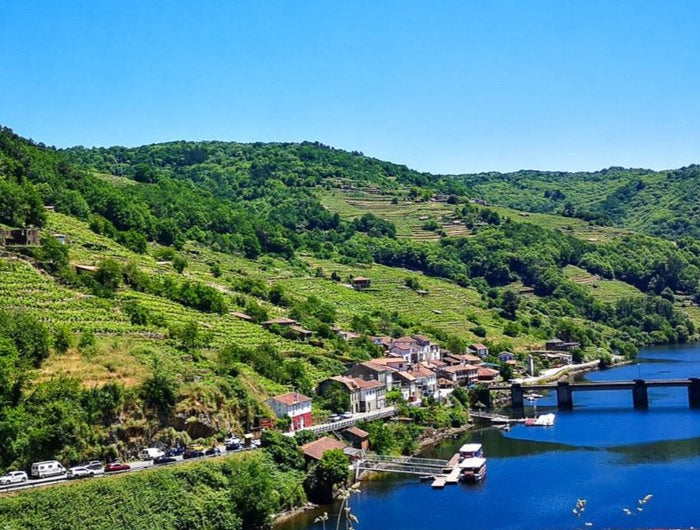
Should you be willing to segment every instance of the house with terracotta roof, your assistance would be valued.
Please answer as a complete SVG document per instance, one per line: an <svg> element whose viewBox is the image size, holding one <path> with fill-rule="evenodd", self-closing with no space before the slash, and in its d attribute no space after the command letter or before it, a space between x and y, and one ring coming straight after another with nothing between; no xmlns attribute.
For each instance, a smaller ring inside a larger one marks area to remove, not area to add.
<svg viewBox="0 0 700 530"><path fill-rule="evenodd" d="M351 443L353 447L360 449L364 451L368 451L370 447L369 444L369 433L355 426L353 426L344 430L340 433L342 437Z"/></svg>
<svg viewBox="0 0 700 530"><path fill-rule="evenodd" d="M319 394L325 394L331 386L336 386L348 394L350 405L350 412L354 413L363 412L369 412L381 409L385 407L386 397L386 385L380 381L374 380L366 381L360 378L344 376L335 376L322 381L319 385Z"/></svg>
<svg viewBox="0 0 700 530"><path fill-rule="evenodd" d="M319 461L328 450L338 449L342 451L347 447L346 443L340 441L332 437L326 436L303 445L300 448L302 452L307 459Z"/></svg>
<svg viewBox="0 0 700 530"><path fill-rule="evenodd" d="M371 339L374 344L378 345L383 347L385 351L389 350L393 341L393 338L389 336L372 336Z"/></svg>
<svg viewBox="0 0 700 530"><path fill-rule="evenodd" d="M294 431L313 425L312 406L312 399L297 392L288 392L288 393L273 397L267 400L266 403L273 411L278 418L290 418L290 431Z"/></svg>
<svg viewBox="0 0 700 530"><path fill-rule="evenodd" d="M388 392L393 388L393 375L397 370L397 369L388 364L380 363L373 360L354 364L344 375L360 378L364 380L375 380L384 383Z"/></svg>
<svg viewBox="0 0 700 530"><path fill-rule="evenodd" d="M414 376L417 387L423 395L432 395L437 389L437 375L436 371L432 369L425 363L418 363L411 368L410 373Z"/></svg>
<svg viewBox="0 0 700 530"><path fill-rule="evenodd" d="M478 381L483 382L491 382L495 380L499 376L500 372L494 369L482 366L477 369L477 377Z"/></svg>
<svg viewBox="0 0 700 530"><path fill-rule="evenodd" d="M482 359L488 356L489 352L488 348L484 344L478 343L474 343L476 344L471 344L468 348L469 351L482 358Z"/></svg>
<svg viewBox="0 0 700 530"><path fill-rule="evenodd" d="M401 337L392 341L389 349L389 353L395 356L399 356L409 362L415 363L420 362L440 359L440 348L438 344L431 342L428 338L421 335Z"/></svg>
<svg viewBox="0 0 700 530"><path fill-rule="evenodd" d="M478 366L468 365L460 365L448 366L441 369L439 373L440 377L447 379L460 386L468 386L477 381L478 375Z"/></svg>
<svg viewBox="0 0 700 530"><path fill-rule="evenodd" d="M399 389L404 400L411 402L415 401L419 398L415 380L415 377L407 371L398 371L395 376L396 380L395 388Z"/></svg>

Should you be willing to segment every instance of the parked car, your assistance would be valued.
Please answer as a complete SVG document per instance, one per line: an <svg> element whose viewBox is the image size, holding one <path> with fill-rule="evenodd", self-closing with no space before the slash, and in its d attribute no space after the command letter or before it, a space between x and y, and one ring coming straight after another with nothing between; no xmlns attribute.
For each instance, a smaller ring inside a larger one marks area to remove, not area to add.
<svg viewBox="0 0 700 530"><path fill-rule="evenodd" d="M62 475L66 473L66 469L56 460L52 460L48 461L36 462L32 464L31 471L31 475L36 478L42 479L48 477Z"/></svg>
<svg viewBox="0 0 700 530"><path fill-rule="evenodd" d="M109 463L105 466L104 471L106 472L110 472L125 471L131 469L130 465L117 461L115 462Z"/></svg>
<svg viewBox="0 0 700 530"><path fill-rule="evenodd" d="M28 480L27 473L23 471L11 471L4 475L0 477L0 484L5 485L17 483L23 483Z"/></svg>
<svg viewBox="0 0 700 530"><path fill-rule="evenodd" d="M84 468L85 467L93 471L99 472L103 470L103 465L101 461L94 460L84 464Z"/></svg>
<svg viewBox="0 0 700 530"><path fill-rule="evenodd" d="M178 447L176 448L172 448L167 451L166 450L165 456L169 457L173 457L181 455L186 451L183 447Z"/></svg>
<svg viewBox="0 0 700 530"><path fill-rule="evenodd" d="M350 419L353 417L353 413L349 411L347 411L343 413L342 412L341 417L343 419Z"/></svg>
<svg viewBox="0 0 700 530"><path fill-rule="evenodd" d="M239 437L234 436L227 436L224 441L224 445L229 446L227 445L237 444L241 446L242 442Z"/></svg>
<svg viewBox="0 0 700 530"><path fill-rule="evenodd" d="M339 421L341 418L341 416L337 414L333 414L328 418L328 422L332 422Z"/></svg>
<svg viewBox="0 0 700 530"><path fill-rule="evenodd" d="M70 468L69 468L66 474L66 479L75 479L89 477L94 476L94 471L84 466L75 466Z"/></svg>
<svg viewBox="0 0 700 530"><path fill-rule="evenodd" d="M175 458L171 456L163 455L156 457L153 461L154 465L168 464L171 463L176 462L176 458Z"/></svg>
<svg viewBox="0 0 700 530"><path fill-rule="evenodd" d="M213 447L206 449L204 453L207 456L215 456L221 454L221 450L217 447Z"/></svg>
<svg viewBox="0 0 700 530"><path fill-rule="evenodd" d="M236 451L240 450L243 447L240 441L236 443L230 443L226 445L226 450L229 451Z"/></svg>
<svg viewBox="0 0 700 530"><path fill-rule="evenodd" d="M204 456L204 452L200 450L192 449L188 449L183 453L183 457L184 459L188 459L200 457Z"/></svg>

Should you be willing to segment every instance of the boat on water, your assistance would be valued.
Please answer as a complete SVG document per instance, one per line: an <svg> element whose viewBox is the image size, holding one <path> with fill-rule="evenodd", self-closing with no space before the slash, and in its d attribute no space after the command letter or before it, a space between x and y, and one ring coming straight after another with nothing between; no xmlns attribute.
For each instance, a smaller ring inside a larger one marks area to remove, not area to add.
<svg viewBox="0 0 700 530"><path fill-rule="evenodd" d="M546 413L548 414L543 414L535 418L528 418L524 421L526 426L553 426L556 418L556 415L553 413Z"/></svg>
<svg viewBox="0 0 700 530"><path fill-rule="evenodd" d="M527 401L534 402L538 399L544 397L543 395L534 393L528 393L523 396Z"/></svg>
<svg viewBox="0 0 700 530"><path fill-rule="evenodd" d="M459 478L461 482L479 482L485 478L487 469L486 464L486 459L482 457L469 457L471 458L466 458L459 463L460 473Z"/></svg>
<svg viewBox="0 0 700 530"><path fill-rule="evenodd" d="M466 443L460 447L459 453L460 457L460 461L466 458L479 457L484 457L483 448L482 444L478 443Z"/></svg>

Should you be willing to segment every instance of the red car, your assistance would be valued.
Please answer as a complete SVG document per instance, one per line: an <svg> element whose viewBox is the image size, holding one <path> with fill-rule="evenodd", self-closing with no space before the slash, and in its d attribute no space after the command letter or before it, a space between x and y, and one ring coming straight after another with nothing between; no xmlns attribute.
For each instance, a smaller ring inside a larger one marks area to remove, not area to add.
<svg viewBox="0 0 700 530"><path fill-rule="evenodd" d="M110 463L105 466L104 471L106 472L110 472L123 471L131 469L129 465L118 461L116 462Z"/></svg>

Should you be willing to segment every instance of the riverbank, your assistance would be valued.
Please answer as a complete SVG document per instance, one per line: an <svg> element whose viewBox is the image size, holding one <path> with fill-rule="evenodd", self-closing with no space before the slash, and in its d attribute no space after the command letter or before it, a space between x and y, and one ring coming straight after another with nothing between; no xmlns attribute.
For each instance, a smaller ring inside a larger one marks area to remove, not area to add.
<svg viewBox="0 0 700 530"><path fill-rule="evenodd" d="M272 516L271 526L274 527L292 519L303 513L313 510L319 507L319 505L309 502L308 502L301 505L279 513Z"/></svg>

